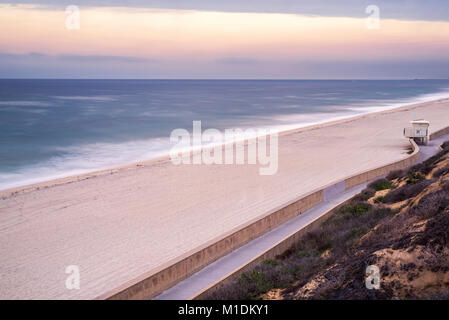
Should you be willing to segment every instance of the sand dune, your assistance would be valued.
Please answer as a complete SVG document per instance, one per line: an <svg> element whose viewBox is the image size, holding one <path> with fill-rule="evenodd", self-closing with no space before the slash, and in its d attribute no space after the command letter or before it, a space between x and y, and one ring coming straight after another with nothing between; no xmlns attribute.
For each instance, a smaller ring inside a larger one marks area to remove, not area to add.
<svg viewBox="0 0 449 320"><path fill-rule="evenodd" d="M217 236L290 200L317 188L356 173L407 157L408 141L402 137L402 129L415 114L429 120L433 131L449 126L449 98L364 116L331 124L288 133L279 137L279 172L272 176L260 176L258 165L185 165L175 166L168 160L153 161L141 166L134 165L111 171L47 183L18 190L0 192L0 298L87 299L93 298L165 263ZM79 265L81 281L79 290L67 290L65 284L67 276L65 270L68 265Z"/></svg>

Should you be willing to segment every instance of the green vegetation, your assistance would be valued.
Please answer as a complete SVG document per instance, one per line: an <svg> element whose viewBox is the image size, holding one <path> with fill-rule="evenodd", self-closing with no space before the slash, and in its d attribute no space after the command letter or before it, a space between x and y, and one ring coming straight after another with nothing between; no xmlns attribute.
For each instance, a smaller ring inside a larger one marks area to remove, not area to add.
<svg viewBox="0 0 449 320"><path fill-rule="evenodd" d="M412 184L406 184L388 193L384 198L384 202L389 204L394 203L400 202L411 198L416 196L435 180L423 180Z"/></svg>
<svg viewBox="0 0 449 320"><path fill-rule="evenodd" d="M392 183L390 180L386 179L378 179L367 186L377 191L385 190L387 189L391 189L392 187Z"/></svg>
<svg viewBox="0 0 449 320"><path fill-rule="evenodd" d="M391 171L386 177L386 179L391 180L389 181L396 179L402 178L405 174L405 171L403 170L393 170L395 171Z"/></svg>
<svg viewBox="0 0 449 320"><path fill-rule="evenodd" d="M356 227L358 228L354 228L347 234L347 238L350 239L357 239L361 237L370 231L370 229L363 227Z"/></svg>
<svg viewBox="0 0 449 320"><path fill-rule="evenodd" d="M274 266L279 264L278 261L269 259L265 260L262 262L267 265L272 265Z"/></svg>
<svg viewBox="0 0 449 320"><path fill-rule="evenodd" d="M370 211L371 207L372 206L368 204L363 202L347 205L345 206L340 209L340 213L344 215L346 217L357 217L365 214Z"/></svg>
<svg viewBox="0 0 449 320"><path fill-rule="evenodd" d="M383 196L378 196L380 197L376 197L374 200L374 203L378 204L383 203L385 203L385 197Z"/></svg>
<svg viewBox="0 0 449 320"><path fill-rule="evenodd" d="M443 176L441 175L445 174L449 172L449 165L448 165L444 167L442 167L436 170L433 174L433 176L437 178L438 177Z"/></svg>
<svg viewBox="0 0 449 320"><path fill-rule="evenodd" d="M352 199L355 201L366 201L373 197L374 196L376 191L374 189L367 187L369 188L367 188L363 190L357 195Z"/></svg>
<svg viewBox="0 0 449 320"><path fill-rule="evenodd" d="M413 169L409 171L407 175L407 184L415 184L424 180L425 178L421 173Z"/></svg>

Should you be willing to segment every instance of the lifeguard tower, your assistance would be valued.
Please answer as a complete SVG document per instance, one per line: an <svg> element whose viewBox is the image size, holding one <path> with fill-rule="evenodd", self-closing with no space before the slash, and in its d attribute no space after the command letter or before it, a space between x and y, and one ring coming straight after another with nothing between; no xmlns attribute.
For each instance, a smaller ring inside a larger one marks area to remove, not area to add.
<svg viewBox="0 0 449 320"><path fill-rule="evenodd" d="M417 144L427 144L427 143L429 139L429 127L430 123L428 121L421 119L417 120L410 121L411 125L411 127L404 128L404 137L414 139Z"/></svg>

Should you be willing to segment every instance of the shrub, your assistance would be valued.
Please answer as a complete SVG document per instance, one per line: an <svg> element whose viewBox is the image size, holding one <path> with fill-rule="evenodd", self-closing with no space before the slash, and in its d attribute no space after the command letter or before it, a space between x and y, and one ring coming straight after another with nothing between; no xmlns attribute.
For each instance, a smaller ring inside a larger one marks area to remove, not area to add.
<svg viewBox="0 0 449 320"><path fill-rule="evenodd" d="M259 281L263 281L264 279L265 278L263 273L259 271L255 270L251 273L251 279L254 280Z"/></svg>
<svg viewBox="0 0 449 320"><path fill-rule="evenodd" d="M366 203L360 202L358 203L344 206L339 211L347 217L351 217L349 216L355 217L363 215L368 212L370 211L371 207L372 206Z"/></svg>
<svg viewBox="0 0 449 320"><path fill-rule="evenodd" d="M423 163L420 163L413 165L407 173L408 174L412 171L420 171L423 167Z"/></svg>
<svg viewBox="0 0 449 320"><path fill-rule="evenodd" d="M403 170L393 170L395 171L391 171L386 177L386 179L391 180L389 181L396 179L401 178L405 175L405 171Z"/></svg>
<svg viewBox="0 0 449 320"><path fill-rule="evenodd" d="M441 158L449 152L449 148L446 148L439 152L435 155L424 161L421 169L422 173L426 174L430 173L435 166L441 159Z"/></svg>
<svg viewBox="0 0 449 320"><path fill-rule="evenodd" d="M429 217L434 215L439 212L443 211L444 209L449 207L449 192L444 189L436 192L430 193L423 196L418 203L418 204L411 208L409 212L414 215L418 215L422 217Z"/></svg>
<svg viewBox="0 0 449 320"><path fill-rule="evenodd" d="M352 199L357 202L361 201L365 201L369 199L374 196L375 192L375 190L371 188L366 188L363 190Z"/></svg>
<svg viewBox="0 0 449 320"><path fill-rule="evenodd" d="M384 202L389 203L394 203L406 200L407 199L411 198L417 195L428 186L436 180L425 180L414 184L407 184L388 193L384 198Z"/></svg>
<svg viewBox="0 0 449 320"><path fill-rule="evenodd" d="M383 203L385 202L385 198L384 196L380 196L374 199L374 203Z"/></svg>
<svg viewBox="0 0 449 320"><path fill-rule="evenodd" d="M382 178L383 179L379 179L369 184L368 187L373 189L377 191L388 189L392 188L392 184L389 180Z"/></svg>
<svg viewBox="0 0 449 320"><path fill-rule="evenodd" d="M435 166L435 164L433 163L424 163L424 164L420 171L425 175L429 174L433 169Z"/></svg>
<svg viewBox="0 0 449 320"><path fill-rule="evenodd" d="M424 180L425 179L423 175L419 172L413 169L413 168L408 172L407 177L407 184L415 184Z"/></svg>
<svg viewBox="0 0 449 320"><path fill-rule="evenodd" d="M269 259L267 259L262 262L267 265L272 265L274 266L279 264L279 262L275 260Z"/></svg>
<svg viewBox="0 0 449 320"><path fill-rule="evenodd" d="M353 228L347 235L347 239L356 239L362 237L362 236L370 231L370 229L363 227L356 227L358 228Z"/></svg>
<svg viewBox="0 0 449 320"><path fill-rule="evenodd" d="M384 217L393 215L395 213L391 208L385 207L378 207L372 210L372 215L378 217L378 218L382 218Z"/></svg>
<svg viewBox="0 0 449 320"><path fill-rule="evenodd" d="M442 189L448 191L449 191L449 181L447 181L442 185Z"/></svg>
<svg viewBox="0 0 449 320"><path fill-rule="evenodd" d="M438 169L434 172L433 177L439 177L448 172L449 172L449 165L445 167L443 167Z"/></svg>
<svg viewBox="0 0 449 320"><path fill-rule="evenodd" d="M447 141L445 142L441 145L442 150L443 149L444 151L444 149L448 149L449 147L449 141Z"/></svg>
<svg viewBox="0 0 449 320"><path fill-rule="evenodd" d="M318 250L314 249L309 249L311 250L300 250L298 253L298 257L311 257L318 256L319 254Z"/></svg>
<svg viewBox="0 0 449 320"><path fill-rule="evenodd" d="M330 240L330 235L326 233L321 230L317 230L307 234L305 238L305 242L312 248L316 248L319 253L321 253L332 247L331 238Z"/></svg>

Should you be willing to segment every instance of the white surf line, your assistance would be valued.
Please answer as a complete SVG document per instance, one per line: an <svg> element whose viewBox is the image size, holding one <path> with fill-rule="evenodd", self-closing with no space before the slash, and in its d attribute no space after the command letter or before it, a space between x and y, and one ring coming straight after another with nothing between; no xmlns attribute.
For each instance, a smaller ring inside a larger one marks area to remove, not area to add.
<svg viewBox="0 0 449 320"><path fill-rule="evenodd" d="M153 300L186 300L191 298L200 292L231 273L243 266L248 262L267 251L275 244L305 227L337 206L353 197L365 188L372 181L369 181L340 193L332 195L324 201L300 215L293 218L258 238L248 243L210 264L191 276L180 282L175 285L154 298ZM420 160L417 162L422 162L438 152L438 148L440 144L449 139L448 134L430 141L427 146L419 146L420 150Z"/></svg>

